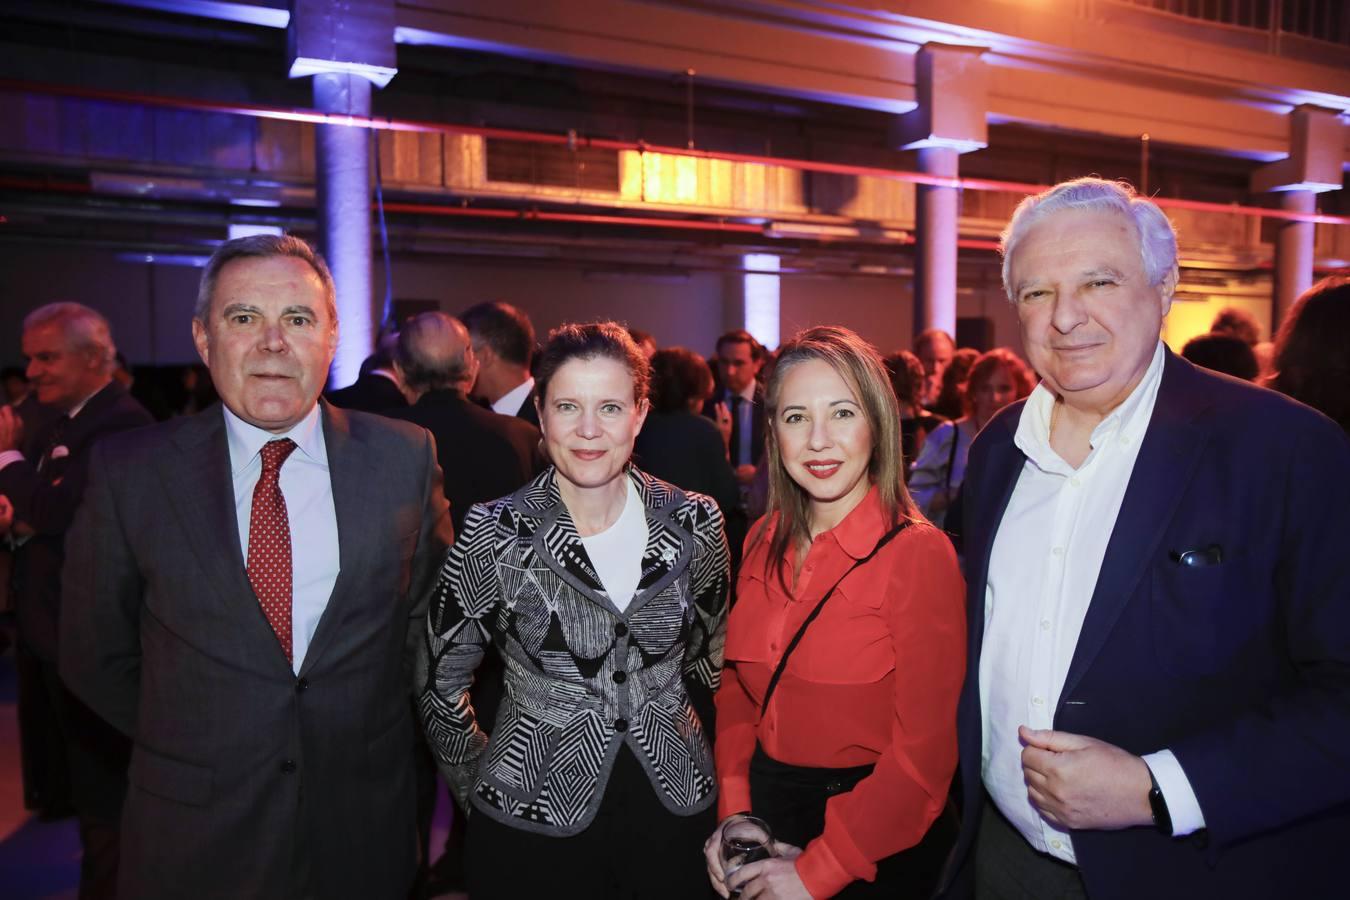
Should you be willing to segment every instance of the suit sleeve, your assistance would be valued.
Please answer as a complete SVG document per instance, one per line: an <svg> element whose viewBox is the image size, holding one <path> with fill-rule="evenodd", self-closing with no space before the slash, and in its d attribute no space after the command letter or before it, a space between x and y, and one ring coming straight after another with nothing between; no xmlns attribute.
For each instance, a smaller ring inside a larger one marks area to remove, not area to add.
<svg viewBox="0 0 1350 900"><path fill-rule="evenodd" d="M876 861L918 844L944 808L957 760L956 707L965 669L964 585L951 544L940 532L918 526L896 546L884 603L898 665L890 743L882 752L873 771L849 791L827 801L823 835L809 843L797 861L798 874L813 897L831 897L857 878L875 878Z"/></svg>
<svg viewBox="0 0 1350 900"><path fill-rule="evenodd" d="M1330 421L1320 419L1293 435L1284 473L1280 473L1284 503L1278 521L1253 521L1252 528L1282 528L1274 585L1280 628L1276 639L1294 674L1280 690L1241 714L1170 744L1198 799L1209 833L1211 854L1251 837L1350 803L1350 567L1346 563L1346 537L1350 530L1350 442Z"/></svg>
<svg viewBox="0 0 1350 900"><path fill-rule="evenodd" d="M139 621L144 583L127 539L110 472L98 447L93 448L85 500L66 539L59 648L59 671L67 686L104 719L126 734L133 735L136 727L140 687L141 653Z"/></svg>
<svg viewBox="0 0 1350 900"><path fill-rule="evenodd" d="M418 659L419 707L430 748L461 809L466 809L479 759L487 745L487 736L479 726L469 697L474 674L491 639L490 618L501 596L493 554L495 521L488 507L476 504L470 509L462 531L441 568L425 621Z"/></svg>
<svg viewBox="0 0 1350 900"><path fill-rule="evenodd" d="M409 614L407 633L406 672L413 695L417 696L422 683L417 674L417 656L422 645L427 613L439 568L455 536L448 503L445 498L442 485L443 475L437 461L434 439L429 432L424 432L423 467L425 474L422 497L423 513L417 546L414 552L409 589L413 602Z"/></svg>
<svg viewBox="0 0 1350 900"><path fill-rule="evenodd" d="M42 475L31 461L16 461L0 469L0 493L8 496L14 507L14 522L23 522L39 535L60 536L69 530L85 491L90 453L77 450L64 460L60 477L52 481ZM151 423L148 414L139 410L110 416L87 441L91 444L103 436Z"/></svg>
<svg viewBox="0 0 1350 900"><path fill-rule="evenodd" d="M697 502L698 519L694 529L695 551L690 580L693 620L685 653L683 672L692 702L704 722L711 726L713 719L713 697L718 687L724 657L727 601L730 573L729 555L721 512L712 498L700 497Z"/></svg>

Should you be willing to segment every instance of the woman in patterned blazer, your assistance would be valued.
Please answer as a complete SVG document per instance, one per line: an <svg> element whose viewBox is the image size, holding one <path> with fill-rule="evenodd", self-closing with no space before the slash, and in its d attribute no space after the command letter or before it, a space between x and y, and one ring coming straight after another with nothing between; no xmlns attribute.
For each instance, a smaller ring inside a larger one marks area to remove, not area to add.
<svg viewBox="0 0 1350 900"><path fill-rule="evenodd" d="M467 881L473 900L535 896L677 898L707 895L696 853L713 823L715 771L701 710L709 711L720 672L729 571L722 517L714 501L650 477L629 464L633 443L647 414L648 363L624 329L613 323L562 326L550 335L535 375L541 426L553 466L513 495L473 507L443 569L430 612L420 705L433 752L461 807L474 809L467 837ZM506 662L504 698L490 737L476 720L468 695L474 671L489 640L497 643Z"/></svg>

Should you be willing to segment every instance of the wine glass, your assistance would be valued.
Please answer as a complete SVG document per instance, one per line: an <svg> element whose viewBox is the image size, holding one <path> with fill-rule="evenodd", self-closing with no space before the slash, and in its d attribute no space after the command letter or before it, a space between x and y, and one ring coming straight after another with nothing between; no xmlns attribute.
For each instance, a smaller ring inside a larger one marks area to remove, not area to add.
<svg viewBox="0 0 1350 900"><path fill-rule="evenodd" d="M732 875L745 865L773 857L772 834L766 822L752 816L742 815L732 818L723 826L720 853L723 869L724 883L729 883ZM739 897L740 890L731 890L731 897Z"/></svg>

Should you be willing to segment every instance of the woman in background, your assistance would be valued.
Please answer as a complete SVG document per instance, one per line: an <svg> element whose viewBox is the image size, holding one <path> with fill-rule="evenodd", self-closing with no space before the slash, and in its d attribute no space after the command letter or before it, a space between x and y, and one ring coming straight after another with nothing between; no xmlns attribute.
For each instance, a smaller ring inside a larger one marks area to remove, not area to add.
<svg viewBox="0 0 1350 900"><path fill-rule="evenodd" d="M928 435L946 419L923 408L920 401L924 380L922 363L914 354L904 350L899 350L884 360L891 385L897 398L900 415L902 457L907 481L909 476L909 466L917 457Z"/></svg>
<svg viewBox="0 0 1350 900"><path fill-rule="evenodd" d="M956 762L955 708L965 669L964 587L950 542L920 518L904 486L896 400L879 354L850 330L819 326L802 332L786 345L766 384L769 513L752 528L729 622L722 685L717 695L717 762L722 822L704 846L710 877L721 897L740 888L750 898L929 897L956 831L946 798ZM742 866L727 879L720 861L720 834L728 818L745 811L768 822L780 844L778 857Z"/></svg>
<svg viewBox="0 0 1350 900"><path fill-rule="evenodd" d="M713 376L705 360L695 352L682 347L659 349L652 357L651 411L634 445L635 459L644 471L687 490L711 495L725 514L736 509L739 494L734 474L728 460L726 444L717 426L700 413L713 391Z"/></svg>
<svg viewBox="0 0 1350 900"><path fill-rule="evenodd" d="M929 407L931 412L948 420L956 419L963 414L966 382L971 368L980 355L979 351L966 347L955 351L952 360L943 372L940 391L937 400Z"/></svg>
<svg viewBox="0 0 1350 900"><path fill-rule="evenodd" d="M1313 286L1301 296L1280 328L1276 339L1273 364L1275 371L1266 385L1316 409L1331 418L1350 434L1350 276L1340 275L1327 278Z"/></svg>
<svg viewBox="0 0 1350 900"><path fill-rule="evenodd" d="M965 391L965 415L953 422L944 423L930 435L912 469L908 487L920 509L929 520L941 527L963 480L971 441L1000 408L1029 395L1034 384L1031 371L1019 357L1007 348L996 348L979 356L971 368Z"/></svg>

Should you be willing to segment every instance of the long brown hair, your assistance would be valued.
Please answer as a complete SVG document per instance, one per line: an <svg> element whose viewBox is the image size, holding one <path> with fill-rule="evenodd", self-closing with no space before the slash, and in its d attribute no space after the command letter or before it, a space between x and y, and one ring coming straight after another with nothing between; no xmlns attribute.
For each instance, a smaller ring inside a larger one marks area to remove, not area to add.
<svg viewBox="0 0 1350 900"><path fill-rule="evenodd" d="M765 438L769 488L767 512L755 529L750 543L753 548L763 540L767 525L775 511L779 514L778 526L770 542L766 563L766 577L776 564L779 581L786 587L785 564L788 547L806 545L810 539L809 496L791 477L783 463L776 433L780 394L784 377L794 366L810 360L824 361L845 380L857 397L872 434L873 447L867 474L878 489L886 520L893 525L905 519L916 520L921 517L906 488L901 450L898 404L880 354L853 331L839 326L818 326L801 331L782 347L766 380L765 397L767 428Z"/></svg>

